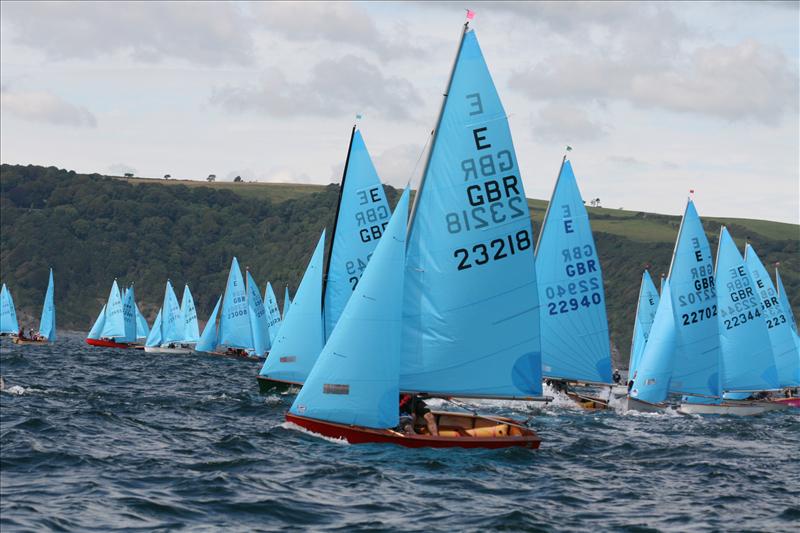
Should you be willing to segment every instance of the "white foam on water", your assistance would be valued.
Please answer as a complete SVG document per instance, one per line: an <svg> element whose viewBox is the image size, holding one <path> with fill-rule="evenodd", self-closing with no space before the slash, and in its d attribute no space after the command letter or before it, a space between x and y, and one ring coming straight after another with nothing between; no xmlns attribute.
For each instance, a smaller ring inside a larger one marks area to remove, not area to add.
<svg viewBox="0 0 800 533"><path fill-rule="evenodd" d="M3 392L14 395L22 395L26 393L35 390L33 389L25 389L24 387L17 385L12 385L14 386L7 387L3 389Z"/></svg>
<svg viewBox="0 0 800 533"><path fill-rule="evenodd" d="M334 438L325 436L315 432L310 431L303 427L298 425L291 422L286 421L278 425L285 429L298 431L311 436L336 444L341 445L351 445L346 439L340 438Z"/></svg>

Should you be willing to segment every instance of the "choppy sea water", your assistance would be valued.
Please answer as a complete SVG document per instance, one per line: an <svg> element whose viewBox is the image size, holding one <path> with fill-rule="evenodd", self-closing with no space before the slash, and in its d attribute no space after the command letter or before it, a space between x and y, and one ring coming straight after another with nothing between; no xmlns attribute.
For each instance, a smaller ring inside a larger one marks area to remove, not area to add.
<svg viewBox="0 0 800 533"><path fill-rule="evenodd" d="M651 415L584 412L559 402L537 413L522 403L481 402L483 411L529 418L543 440L541 450L417 450L381 445L349 445L316 437L287 426L282 419L292 397L259 395L254 377L259 364L200 356L159 356L136 351L91 348L78 336L62 338L57 345L17 347L2 339L0 367L7 388L0 395L0 529L4 531L162 529L249 531L263 530L544 531L798 531L800 517L800 409L750 418L681 416L673 413Z"/></svg>

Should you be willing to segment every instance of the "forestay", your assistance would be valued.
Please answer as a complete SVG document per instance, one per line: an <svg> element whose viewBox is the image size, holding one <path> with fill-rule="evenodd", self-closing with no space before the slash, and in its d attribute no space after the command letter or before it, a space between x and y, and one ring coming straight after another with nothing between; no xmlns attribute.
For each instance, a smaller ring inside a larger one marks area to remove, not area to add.
<svg viewBox="0 0 800 533"><path fill-rule="evenodd" d="M753 391L778 389L778 377L766 322L760 309L761 301L754 286L750 272L726 228L722 226L717 254L715 280L719 307L718 320L722 360L721 387L724 391Z"/></svg>
<svg viewBox="0 0 800 533"><path fill-rule="evenodd" d="M323 258L325 238L325 231L323 231L292 302L290 312L284 318L283 324L267 359L260 372L261 376L280 381L294 383L303 383L308 375L324 345L324 338L321 308Z"/></svg>
<svg viewBox="0 0 800 533"><path fill-rule="evenodd" d="M290 410L293 414L334 422L374 428L392 428L398 425L399 375L405 239L409 192L406 188L369 264L346 306L336 326Z"/></svg>
<svg viewBox="0 0 800 533"><path fill-rule="evenodd" d="M705 396L719 396L719 369L720 357L717 319L718 309L711 250L708 241L691 198L687 203L670 268L669 278L676 333L676 341L671 388L672 392Z"/></svg>
<svg viewBox="0 0 800 533"><path fill-rule="evenodd" d="M602 274L589 220L570 162L564 159L545 217L535 255L536 276L541 304L542 373L545 377L588 382L611 383L612 378L610 344Z"/></svg>
<svg viewBox="0 0 800 533"><path fill-rule="evenodd" d="M539 309L529 212L506 116L473 31L465 29L428 160L411 215L406 259L400 389L472 397L528 397L541 395L541 351L539 329Z"/></svg>
<svg viewBox="0 0 800 533"><path fill-rule="evenodd" d="M646 344L631 387L630 396L649 403L662 403L669 395L671 377L673 372L673 362L676 343L676 328L673 309L673 300L671 294L670 281L666 280L662 286L662 291L649 337Z"/></svg>
<svg viewBox="0 0 800 533"><path fill-rule="evenodd" d="M323 307L326 340L330 336L346 304L353 292L390 218L390 211L382 185L363 140L361 132L354 127L342 180L339 202L329 255L327 270L325 274Z"/></svg>
<svg viewBox="0 0 800 533"><path fill-rule="evenodd" d="M660 298L648 270L644 270L642 277L639 294L633 332L629 369L628 373L629 380L634 378L642 358L646 344L648 340Z"/></svg>
<svg viewBox="0 0 800 533"><path fill-rule="evenodd" d="M756 292L761 302L761 310L767 323L768 332L777 370L780 387L794 387L800 385L798 378L800 361L798 355L798 347L794 339L789 317L781 304L774 286L764 266L752 246L748 243L745 248L745 262L753 279Z"/></svg>

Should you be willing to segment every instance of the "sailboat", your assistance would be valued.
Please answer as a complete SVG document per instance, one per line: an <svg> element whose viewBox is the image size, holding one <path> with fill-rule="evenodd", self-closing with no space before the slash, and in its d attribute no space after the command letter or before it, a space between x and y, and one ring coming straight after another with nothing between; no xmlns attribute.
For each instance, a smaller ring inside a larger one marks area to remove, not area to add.
<svg viewBox="0 0 800 533"><path fill-rule="evenodd" d="M4 282L0 291L0 336L16 336L20 330L16 315L15 307L12 296Z"/></svg>
<svg viewBox="0 0 800 533"><path fill-rule="evenodd" d="M720 235L716 262L715 285L718 301L718 312L717 317L719 332L721 362L718 377L722 396L714 398L685 398L679 409L680 413L703 414L753 415L784 407L772 402L747 399L753 392L778 390L778 377L765 319L760 309L761 302L757 294L748 268L745 263L727 229L723 225Z"/></svg>
<svg viewBox="0 0 800 533"><path fill-rule="evenodd" d="M55 342L56 338L56 318L54 302L54 293L53 272L50 268L48 286L44 300L38 332L31 338L26 338L19 335L12 340L16 344L29 344Z"/></svg>
<svg viewBox="0 0 800 533"><path fill-rule="evenodd" d="M148 353L183 354L192 354L192 344L200 340L194 303L188 285L185 286L181 305L179 303L170 280L168 280L165 289L165 294L162 306L159 312L160 320L157 328L155 323L146 340L144 350Z"/></svg>
<svg viewBox="0 0 800 533"><path fill-rule="evenodd" d="M352 129L339 193L330 249L323 273L312 272L314 276L322 275L321 296L322 342L292 338L307 330L316 331L318 309L310 314L308 298L303 304L307 306L302 318L283 319L288 323L294 324L289 330L284 326L275 341L275 345L258 378L261 391L302 384L313 366L322 347L334 328L347 302L351 296L390 218L390 211L383 187L368 152L360 130L354 125ZM314 322L306 324L297 322L306 319ZM300 293L299 287L295 299L295 305Z"/></svg>
<svg viewBox="0 0 800 533"><path fill-rule="evenodd" d="M536 276L542 309L540 314L542 338L542 370L547 383L564 392L581 406L590 409L607 408L612 380L610 343L602 274L588 216L570 162L565 156L562 162L558 177L544 220L535 254ZM603 399L584 389L569 389L572 384L599 385L608 392Z"/></svg>
<svg viewBox="0 0 800 533"><path fill-rule="evenodd" d="M776 281L776 285L779 301L786 314L790 324L797 349L798 358L800 358L800 336L798 335L797 324L785 289L781 277L777 264L775 268ZM800 408L800 394L787 390L785 398L775 398L774 401L784 403L793 407ZM798 381L800 381L800 360L798 363Z"/></svg>
<svg viewBox="0 0 800 533"><path fill-rule="evenodd" d="M776 364L779 386L790 394L797 395L797 390L800 385L800 345L797 341L792 325L794 321L790 313L790 308L783 305L779 294L772 282L766 269L752 246L748 243L745 247L745 261L753 280L755 290L761 302L761 310L767 323L769 338Z"/></svg>
<svg viewBox="0 0 800 533"><path fill-rule="evenodd" d="M532 260L531 224L506 117L475 35L466 22L451 74L403 244L403 228L408 192L404 195L364 274L315 367L287 415L287 420L317 433L355 443L372 442L392 443L412 447L538 447L540 440L533 430L516 421L461 413L436 413L440 435L404 434L393 429L398 417L398 391L442 396L541 400L541 361L536 274Z"/></svg>
<svg viewBox="0 0 800 533"><path fill-rule="evenodd" d="M136 322L133 307L134 292L132 287L126 292L124 302L115 278L106 304L102 309L85 340L87 344L100 347L127 348L135 348L136 334Z"/></svg>
<svg viewBox="0 0 800 533"><path fill-rule="evenodd" d="M281 313L277 303L276 297L270 282L267 282L264 297L264 305L267 315L267 323L269 334L270 346L274 342L282 323Z"/></svg>
<svg viewBox="0 0 800 533"><path fill-rule="evenodd" d="M646 411L663 408L670 392L715 398L720 396L718 372L720 363L719 334L717 323L718 306L710 247L692 199L689 198L684 212L669 271L655 316L652 330L626 402L626 408Z"/></svg>
<svg viewBox="0 0 800 533"><path fill-rule="evenodd" d="M219 302L207 323L200 341L195 348L196 353L250 359L264 358L270 346L267 313L258 287L248 269L246 273L246 282L241 272L237 258L233 257L225 291L221 301L221 314L218 327L216 324L216 319L219 307Z"/></svg>
<svg viewBox="0 0 800 533"><path fill-rule="evenodd" d="M647 269L644 269L642 276L633 332L628 373L630 384L636 375L638 367L641 361L645 346L648 340L660 299L658 292Z"/></svg>

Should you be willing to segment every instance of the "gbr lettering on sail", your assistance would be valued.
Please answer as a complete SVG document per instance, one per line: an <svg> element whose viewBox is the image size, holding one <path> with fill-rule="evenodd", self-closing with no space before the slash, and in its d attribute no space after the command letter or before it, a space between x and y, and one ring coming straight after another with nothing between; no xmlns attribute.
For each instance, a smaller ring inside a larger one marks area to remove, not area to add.
<svg viewBox="0 0 800 533"><path fill-rule="evenodd" d="M512 152L508 149L492 150L492 130L488 124L465 130L471 137L470 144L474 143L476 154L459 162L463 178L463 187L464 208L446 213L444 219L448 232L455 235L464 232L480 232L491 226L501 225L527 215L526 202ZM529 231L525 229L511 232L486 241L477 242L467 247L454 249L453 254L458 270L464 270L485 265L493 261L499 261L529 249L532 243ZM484 112L480 93L466 94L468 115L480 119Z"/></svg>

